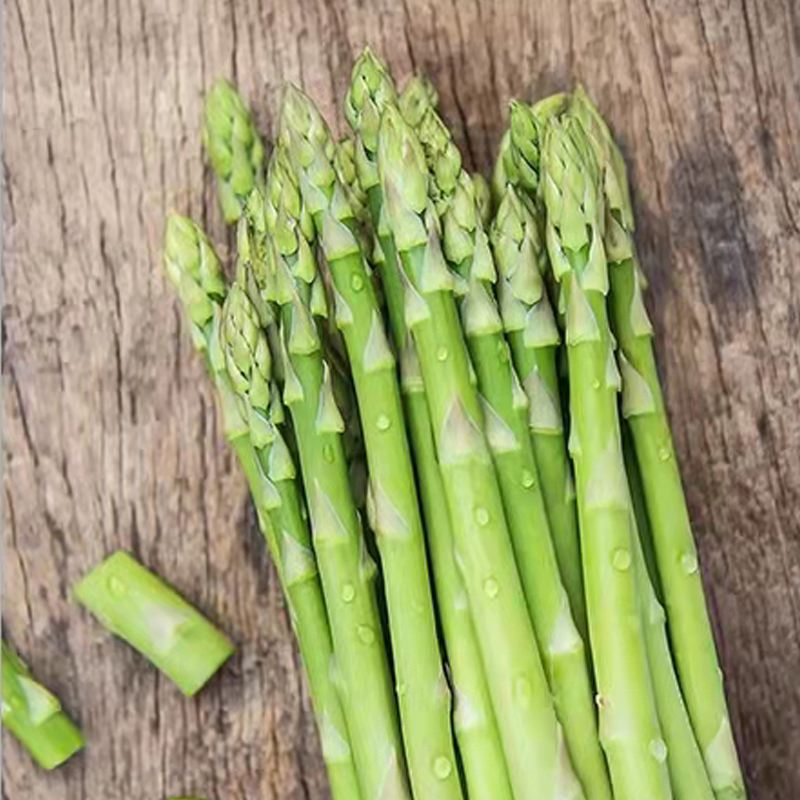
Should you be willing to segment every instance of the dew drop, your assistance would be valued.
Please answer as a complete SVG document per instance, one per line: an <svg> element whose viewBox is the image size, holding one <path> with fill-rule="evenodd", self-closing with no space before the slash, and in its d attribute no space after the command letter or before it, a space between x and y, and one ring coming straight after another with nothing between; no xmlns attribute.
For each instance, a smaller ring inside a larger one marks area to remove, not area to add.
<svg viewBox="0 0 800 800"><path fill-rule="evenodd" d="M627 571L631 563L631 559L630 552L624 548L620 548L615 550L612 556L612 564L615 569L622 572Z"/></svg>
<svg viewBox="0 0 800 800"><path fill-rule="evenodd" d="M696 555L690 552L686 552L681 557L680 562L683 569L686 574L689 575L696 573L698 568L698 563Z"/></svg>
<svg viewBox="0 0 800 800"><path fill-rule="evenodd" d="M659 738L650 741L648 747L651 754L659 763L663 763L667 757L667 747L663 739Z"/></svg>
<svg viewBox="0 0 800 800"><path fill-rule="evenodd" d="M391 424L390 420L387 416L382 414L376 420L376 426L380 431L384 431L388 430Z"/></svg>
<svg viewBox="0 0 800 800"><path fill-rule="evenodd" d="M490 598L494 598L498 595L499 587L497 581L493 578L487 578L484 582L483 586L485 594Z"/></svg>
<svg viewBox="0 0 800 800"><path fill-rule="evenodd" d="M489 514L488 510L482 507L478 507L475 511L475 521L481 526L486 526L489 521Z"/></svg>
<svg viewBox="0 0 800 800"><path fill-rule="evenodd" d="M112 576L108 578L107 586L108 584L108 589L111 595L118 598L124 596L127 590L125 583L116 576Z"/></svg>
<svg viewBox="0 0 800 800"><path fill-rule="evenodd" d="M452 772L452 765L448 758L439 755L434 761L433 768L434 773L437 779L444 780L450 776Z"/></svg>
<svg viewBox="0 0 800 800"><path fill-rule="evenodd" d="M350 583L346 583L342 588L341 594L342 600L346 603L350 603L354 600L356 592L354 586Z"/></svg>
<svg viewBox="0 0 800 800"><path fill-rule="evenodd" d="M504 341L500 341L497 348L497 356L500 363L507 363L509 360L509 353Z"/></svg>
<svg viewBox="0 0 800 800"><path fill-rule="evenodd" d="M362 643L366 645L370 645L374 643L375 639L375 634L373 629L368 625L361 624L357 628L357 636Z"/></svg>
<svg viewBox="0 0 800 800"><path fill-rule="evenodd" d="M595 379L592 383L592 385L593 389L598 390L601 388L601 383L599 379Z"/></svg>
<svg viewBox="0 0 800 800"><path fill-rule="evenodd" d="M400 682L396 686L396 693L398 697L404 697L407 692L407 684Z"/></svg>
<svg viewBox="0 0 800 800"><path fill-rule="evenodd" d="M333 463L334 459L334 454L332 446L329 444L325 444L322 451L323 457L328 463Z"/></svg>
<svg viewBox="0 0 800 800"><path fill-rule="evenodd" d="M441 346L437 353L437 357L440 362L444 362L448 358L449 352L446 346Z"/></svg>
<svg viewBox="0 0 800 800"><path fill-rule="evenodd" d="M529 470L525 469L522 473L521 483L524 488L532 488L535 484L535 479L533 473Z"/></svg>
<svg viewBox="0 0 800 800"><path fill-rule="evenodd" d="M364 284L364 280L360 274L353 274L351 278L351 285L352 289L356 292L360 292L363 288Z"/></svg>
<svg viewBox="0 0 800 800"><path fill-rule="evenodd" d="M658 456L661 461L664 462L668 461L670 457L670 453L668 447L661 447L658 451Z"/></svg>
<svg viewBox="0 0 800 800"><path fill-rule="evenodd" d="M521 677L516 680L515 687L515 699L519 707L526 709L530 707L532 696L532 690L531 685L527 678Z"/></svg>
<svg viewBox="0 0 800 800"><path fill-rule="evenodd" d="M595 700L596 706L600 709L604 708L607 704L605 698L599 693L595 695Z"/></svg>

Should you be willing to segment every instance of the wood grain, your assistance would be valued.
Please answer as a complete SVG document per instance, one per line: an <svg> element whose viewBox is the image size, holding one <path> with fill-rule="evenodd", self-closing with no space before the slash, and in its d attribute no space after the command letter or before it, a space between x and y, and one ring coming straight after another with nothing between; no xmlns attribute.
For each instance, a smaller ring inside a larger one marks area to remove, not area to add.
<svg viewBox="0 0 800 800"><path fill-rule="evenodd" d="M3 367L5 632L83 726L91 741L85 753L51 775L36 771L14 742L4 737L3 797L9 800L142 800L194 793L208 799L317 798L326 792L321 758L284 606L255 528L244 482L221 436L209 388L159 264L164 215L170 208L198 217L225 251L229 245L213 196L199 135L203 91L217 75L231 76L250 100L265 132L274 128L282 80L293 79L316 97L331 120L336 120L354 54L368 41L385 55L398 76L420 69L433 78L469 164L488 172L512 95L530 98L583 81L608 117L629 159L660 360L751 797L760 800L800 797L800 193L800 11L794 0L595 0L559 4L504 1L224 0L8 0L4 24ZM240 652L198 698L186 701L135 654L103 633L70 599L70 587L88 568L121 546L161 573L235 637Z"/></svg>

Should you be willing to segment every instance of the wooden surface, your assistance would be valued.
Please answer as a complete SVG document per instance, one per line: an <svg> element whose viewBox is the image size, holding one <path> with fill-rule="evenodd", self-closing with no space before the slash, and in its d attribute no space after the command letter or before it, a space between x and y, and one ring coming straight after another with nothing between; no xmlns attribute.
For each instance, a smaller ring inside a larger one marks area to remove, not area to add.
<svg viewBox="0 0 800 800"><path fill-rule="evenodd" d="M91 741L85 753L52 775L35 770L16 744L4 735L3 797L9 800L153 800L192 793L210 800L317 798L326 792L321 758L285 610L251 512L243 479L221 437L211 393L159 263L163 218L170 208L198 217L227 252L228 244L203 160L199 132L203 91L218 74L237 80L266 132L274 128L282 80L291 78L312 93L333 121L343 96L353 56L366 41L386 55L397 76L421 69L437 81L443 108L471 165L488 172L512 96L531 98L584 81L614 126L629 160L659 353L728 687L732 714L752 799L800 798L800 10L793 0L595 0L573 3L289 0L193 3L189 0L9 0L5 7L3 211L4 617L6 634L82 725ZM87 569L122 546L164 575L236 638L240 653L198 698L187 701L138 656L106 634L70 600L70 587Z"/></svg>

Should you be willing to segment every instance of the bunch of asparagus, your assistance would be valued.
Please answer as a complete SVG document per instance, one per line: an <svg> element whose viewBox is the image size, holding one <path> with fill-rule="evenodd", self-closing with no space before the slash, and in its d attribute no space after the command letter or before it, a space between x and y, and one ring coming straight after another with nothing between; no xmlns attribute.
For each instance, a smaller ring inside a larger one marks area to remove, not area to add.
<svg viewBox="0 0 800 800"><path fill-rule="evenodd" d="M607 126L583 90L529 104L513 102L491 186L466 170L428 81L414 76L399 94L386 66L368 49L355 62L343 110L352 133L337 142L314 103L293 85L286 88L278 133L270 156L246 106L230 83L218 82L206 97L205 140L226 220L236 226L235 278L228 287L209 240L193 221L173 215L166 224L165 261L219 395L226 433L248 478L259 522L281 581L308 678L333 798L438 800L729 800L745 796L693 540L654 358L625 166Z"/></svg>

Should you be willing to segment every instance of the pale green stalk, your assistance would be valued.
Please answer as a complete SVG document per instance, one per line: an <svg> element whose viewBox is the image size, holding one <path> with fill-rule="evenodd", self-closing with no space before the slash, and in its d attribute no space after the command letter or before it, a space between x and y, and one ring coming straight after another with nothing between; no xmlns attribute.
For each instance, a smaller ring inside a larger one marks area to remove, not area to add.
<svg viewBox="0 0 800 800"><path fill-rule="evenodd" d="M307 676L332 794L333 800L355 800L361 797L340 698L332 680L333 648L322 589L311 549L308 527L302 515L298 489L274 417L280 418L279 399L274 391L270 398L270 414L239 399L228 374L225 351L221 346L222 304L226 289L219 262L208 240L197 225L185 218L173 215L168 220L165 238L165 266L168 276L178 290L191 325L193 340L200 351L205 353L210 374L216 386L226 437L237 455L248 479L261 530L266 540L284 592ZM248 279L255 292L255 274L261 269L261 287L267 266L262 262L257 266L252 238L247 227L240 222L238 279ZM272 467L282 460L283 468L279 473ZM262 357L268 358L270 353L262 348ZM265 430L275 434L264 439Z"/></svg>
<svg viewBox="0 0 800 800"><path fill-rule="evenodd" d="M379 167L387 217L403 265L405 318L416 345L429 406L435 442L453 528L455 556L463 577L516 800L539 798L579 798L585 796L574 774L556 716L538 650L515 560L496 472L482 428L482 408L470 374L469 357L462 337L453 291L455 281L442 256L436 213L429 200L427 167L418 138L397 109L389 106L384 110L379 139Z"/></svg>
<svg viewBox="0 0 800 800"><path fill-rule="evenodd" d="M608 760L615 800L667 800L672 796L666 760L667 748L662 737L648 667L637 581L638 571L632 549L638 547L622 453L617 399L620 383L606 309L608 278L602 239L602 200L597 163L579 121L567 116L563 121L550 119L543 150L543 192L547 210L546 239L553 273L564 293L570 393L570 450L575 466L586 599L599 706L599 736Z"/></svg>
<svg viewBox="0 0 800 800"><path fill-rule="evenodd" d="M454 729L463 768L468 796L473 800L511 800L512 794L476 636L461 576L454 558L453 535L446 503L442 502L444 489L437 459L430 416L414 344L405 324L403 309L403 292L396 264L396 253L391 233L384 224L374 260L380 272L396 351L401 353L402 390L409 433L419 486L438 609L454 693ZM368 49L356 61L347 101L347 117L356 133L355 153L360 154L355 164L362 186L368 184L367 201L375 229L379 229L383 213L383 194L377 179L377 129L380 110L386 102L394 102L394 89L388 73Z"/></svg>
<svg viewBox="0 0 800 800"><path fill-rule="evenodd" d="M636 257L633 239L634 220L623 158L607 127L584 91L579 87L573 102L574 113L580 116L604 168L604 190L606 198L605 241L610 268L611 292L609 300L611 323L619 342L623 385L622 410L632 432L667 610L667 619L681 687L715 795L721 800L745 797L745 789L733 736L697 558L697 554L657 370L652 342L653 330L641 295L645 282Z"/></svg>

